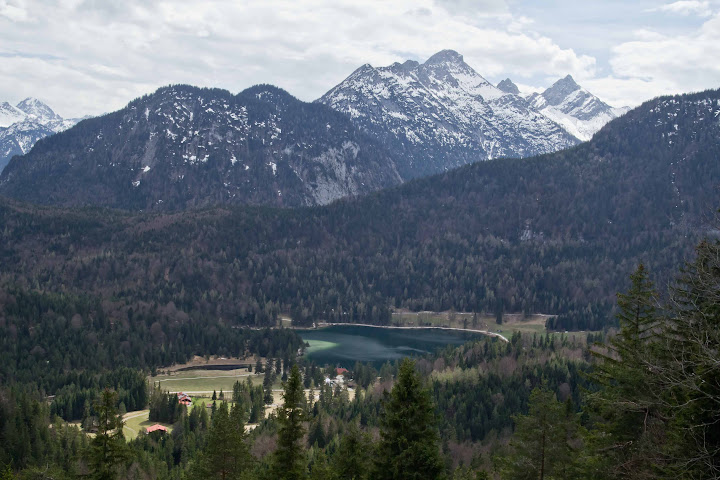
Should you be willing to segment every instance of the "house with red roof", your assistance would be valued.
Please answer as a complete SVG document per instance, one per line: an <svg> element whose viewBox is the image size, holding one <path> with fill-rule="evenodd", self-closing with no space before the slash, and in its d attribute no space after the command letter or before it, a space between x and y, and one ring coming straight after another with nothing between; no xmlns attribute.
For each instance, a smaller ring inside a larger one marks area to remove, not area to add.
<svg viewBox="0 0 720 480"><path fill-rule="evenodd" d="M191 397L188 395L182 392L178 392L177 394L178 398L178 402L183 405L187 406L191 405L192 401Z"/></svg>
<svg viewBox="0 0 720 480"><path fill-rule="evenodd" d="M147 427L146 431L148 434L153 432L158 431L165 433L169 432L168 431L168 428L164 426L159 424L156 424L149 427Z"/></svg>

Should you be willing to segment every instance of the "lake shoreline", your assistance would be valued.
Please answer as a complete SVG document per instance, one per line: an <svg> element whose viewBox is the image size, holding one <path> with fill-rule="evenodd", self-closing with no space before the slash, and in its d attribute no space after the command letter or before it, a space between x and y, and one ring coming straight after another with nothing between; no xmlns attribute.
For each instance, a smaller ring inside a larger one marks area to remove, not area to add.
<svg viewBox="0 0 720 480"><path fill-rule="evenodd" d="M366 327L390 329L405 330L430 330L430 329L462 332L475 333L498 338L507 343L509 342L507 338L499 333L493 332L486 330L466 329L454 327L430 326L403 326L381 325L364 324L354 323L337 323L324 322L315 324L307 330L319 330L327 327L338 326L347 326Z"/></svg>

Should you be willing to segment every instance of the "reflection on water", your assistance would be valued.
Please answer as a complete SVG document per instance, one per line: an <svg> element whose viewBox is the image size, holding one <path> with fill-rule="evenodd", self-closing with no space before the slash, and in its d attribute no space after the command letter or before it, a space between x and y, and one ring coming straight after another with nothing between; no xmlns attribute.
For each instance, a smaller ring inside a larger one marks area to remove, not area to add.
<svg viewBox="0 0 720 480"><path fill-rule="evenodd" d="M405 330L360 326L333 326L317 330L298 330L303 340L310 343L306 356L320 364L330 363L350 367L357 361L374 363L378 364L408 356L430 353L447 345L460 345L480 335L466 332L431 329L419 329Z"/></svg>

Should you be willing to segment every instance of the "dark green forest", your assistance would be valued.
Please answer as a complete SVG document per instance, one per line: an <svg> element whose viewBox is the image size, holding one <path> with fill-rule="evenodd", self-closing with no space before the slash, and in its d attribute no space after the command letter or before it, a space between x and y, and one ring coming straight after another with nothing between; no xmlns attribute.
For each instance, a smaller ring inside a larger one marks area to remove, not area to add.
<svg viewBox="0 0 720 480"><path fill-rule="evenodd" d="M647 265L657 281L667 283L701 236L713 233L719 175L717 157L720 127L712 114L720 93L712 91L650 101L607 125L589 142L562 152L532 159L487 161L364 197L339 201L327 207L284 210L260 207L216 208L163 214L118 212L88 208L71 210L31 206L4 200L0 204L2 283L19 289L75 294L101 305L112 322L130 323L128 312L162 307L193 318L218 318L235 325L273 326L278 312L290 313L297 325L319 320L388 323L393 306L412 310L545 313L559 315L549 326L558 330L599 329L611 322L615 291L627 285L627 275L639 261Z"/></svg>
<svg viewBox="0 0 720 480"><path fill-rule="evenodd" d="M507 342L492 337L445 349L430 356L385 365L378 371L358 363L354 368L358 390L352 402L345 387L331 387L318 378L318 367L301 358L269 364L265 376L284 374L283 404L277 413L264 420L258 414L264 386L237 382L229 404L220 397L209 410L202 406L167 410L170 397L159 391L144 394L154 415L176 420L171 434L144 434L126 444L120 429L123 398L134 388L131 370L104 377L104 390L97 391L87 421L95 433L90 437L63 422L39 390L18 384L0 389L0 461L6 464L4 478L74 478L79 475L94 478L281 478L293 479L386 478L396 479L531 478L716 478L720 468L720 441L715 426L720 415L717 358L720 331L718 325L720 270L720 241L703 241L697 246L695 259L681 270L664 301L641 263L630 277L629 288L618 295L618 329L605 336L579 338L572 334L531 336L517 333ZM254 415L262 423L249 434L244 425ZM303 386L318 390L319 397L304 395Z"/></svg>

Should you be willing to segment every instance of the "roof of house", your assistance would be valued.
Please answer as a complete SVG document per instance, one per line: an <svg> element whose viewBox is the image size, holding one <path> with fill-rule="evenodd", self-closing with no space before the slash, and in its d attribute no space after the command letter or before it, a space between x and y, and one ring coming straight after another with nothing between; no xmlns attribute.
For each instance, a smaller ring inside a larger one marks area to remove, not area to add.
<svg viewBox="0 0 720 480"><path fill-rule="evenodd" d="M156 424L146 428L147 433L150 433L156 431L161 431L167 433L168 431L167 427L164 426L159 424Z"/></svg>
<svg viewBox="0 0 720 480"><path fill-rule="evenodd" d="M339 375L343 374L348 372L348 370L342 367L338 367L337 369L336 367L336 374Z"/></svg>

